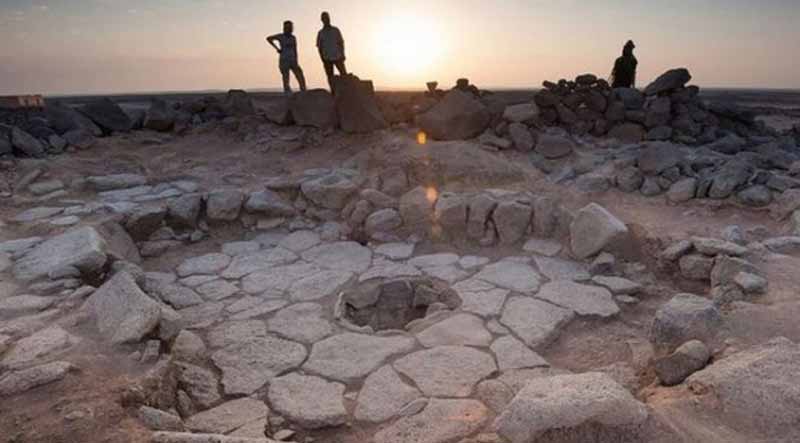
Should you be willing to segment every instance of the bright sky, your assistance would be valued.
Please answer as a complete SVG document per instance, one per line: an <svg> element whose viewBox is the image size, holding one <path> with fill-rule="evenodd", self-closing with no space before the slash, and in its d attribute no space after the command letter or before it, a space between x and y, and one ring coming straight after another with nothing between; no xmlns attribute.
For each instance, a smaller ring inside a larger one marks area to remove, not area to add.
<svg viewBox="0 0 800 443"><path fill-rule="evenodd" d="M700 86L800 88L800 0L495 0L0 0L0 94L117 92L280 87L277 54L264 42L264 36L280 32L283 19L295 21L301 63L311 86L325 86L324 75L314 44L321 11L328 10L347 41L348 68L363 78L372 79L379 88L422 88L429 79L449 87L462 75L481 87L538 87L544 79L570 78L585 71L607 76L626 39L636 40L640 83L646 83L668 68L687 66Z"/></svg>

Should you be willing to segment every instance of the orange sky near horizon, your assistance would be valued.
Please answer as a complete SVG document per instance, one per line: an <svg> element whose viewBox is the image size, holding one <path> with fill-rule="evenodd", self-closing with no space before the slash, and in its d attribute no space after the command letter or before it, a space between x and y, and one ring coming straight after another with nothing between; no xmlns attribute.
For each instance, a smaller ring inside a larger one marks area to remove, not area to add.
<svg viewBox="0 0 800 443"><path fill-rule="evenodd" d="M264 42L264 36L279 32L284 18L295 21L302 65L311 86L325 87L324 73L314 46L320 11L330 10L335 25L341 28L347 43L348 68L363 78L372 79L378 88L424 88L425 81L438 80L445 88L464 76L483 88L528 88L541 86L541 82L591 72L606 78L626 39L635 39L640 68L637 81L642 86L669 68L686 66L700 86L800 88L800 60L795 56L800 45L800 9L794 0L770 0L758 3L745 0L674 0L666 3L641 0L599 0L595 2L523 0L487 2L475 0L404 1L364 0L139 0L135 5L123 0L4 0L0 7L0 94L25 93L98 93L280 87L277 54Z"/></svg>

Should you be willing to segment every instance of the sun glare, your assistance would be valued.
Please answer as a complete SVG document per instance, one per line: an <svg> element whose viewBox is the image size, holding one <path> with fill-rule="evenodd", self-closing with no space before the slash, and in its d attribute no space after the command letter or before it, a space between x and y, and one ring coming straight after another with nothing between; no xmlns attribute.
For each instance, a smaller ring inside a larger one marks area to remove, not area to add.
<svg viewBox="0 0 800 443"><path fill-rule="evenodd" d="M444 37L441 31L430 18L410 15L393 15L382 21L376 30L375 47L376 56L384 70L388 73L407 78L414 74L424 75L442 55L444 48Z"/></svg>

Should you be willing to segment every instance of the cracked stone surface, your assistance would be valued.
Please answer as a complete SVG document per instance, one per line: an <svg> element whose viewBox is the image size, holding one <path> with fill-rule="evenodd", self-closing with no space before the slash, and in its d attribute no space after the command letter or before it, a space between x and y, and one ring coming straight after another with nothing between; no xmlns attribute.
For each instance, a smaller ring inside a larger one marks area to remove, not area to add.
<svg viewBox="0 0 800 443"><path fill-rule="evenodd" d="M485 266L474 278L491 283L499 287L522 293L533 293L537 291L540 285L540 275L529 265L510 260L504 260L504 261Z"/></svg>
<svg viewBox="0 0 800 443"><path fill-rule="evenodd" d="M321 271L300 279L290 286L289 291L292 301L315 301L326 297L338 293L341 287L353 279L353 273L346 271L328 270L330 271Z"/></svg>
<svg viewBox="0 0 800 443"><path fill-rule="evenodd" d="M408 352L413 349L415 341L411 337L398 336L384 337L350 333L345 333L325 339L314 344L308 360L303 366L304 370L313 373L338 381L351 382L364 377L386 362L390 357Z"/></svg>
<svg viewBox="0 0 800 443"><path fill-rule="evenodd" d="M313 303L301 303L290 306L279 311L267 322L268 329L291 340L309 344L314 343L321 340L334 332L334 327L329 321L324 318L323 306Z"/></svg>
<svg viewBox="0 0 800 443"><path fill-rule="evenodd" d="M529 346L535 349L549 344L558 336L560 329L572 320L576 314L571 310L562 308L543 301L525 297L512 297L506 304L500 322L508 327Z"/></svg>
<svg viewBox="0 0 800 443"><path fill-rule="evenodd" d="M591 276L587 268L584 264L572 261L557 258L541 257L534 257L534 260L541 273L551 280L560 280L583 281L589 280Z"/></svg>
<svg viewBox="0 0 800 443"><path fill-rule="evenodd" d="M535 297L574 311L579 315L584 316L589 316L610 317L619 313L619 308L615 302L611 294L607 289L599 287L579 284L569 281L553 281L544 285Z"/></svg>
<svg viewBox="0 0 800 443"><path fill-rule="evenodd" d="M271 404L276 411L301 426L308 429L314 429L337 426L345 423L348 416L343 400L345 385L334 382L329 382L319 377L291 374L272 380L269 387L268 396Z"/></svg>
<svg viewBox="0 0 800 443"><path fill-rule="evenodd" d="M260 388L276 375L297 367L305 360L307 353L305 347L297 343L271 336L265 337L253 337L243 341L231 344L212 354L212 361L222 372L222 384L227 395L251 394Z"/></svg>
<svg viewBox="0 0 800 443"><path fill-rule="evenodd" d="M214 253L188 259L178 266L177 271L178 277L186 277L194 275L213 275L218 273L227 267L232 259L228 256L220 253Z"/></svg>
<svg viewBox="0 0 800 443"><path fill-rule="evenodd" d="M529 348L523 343L511 336L504 336L496 340L492 343L490 348L495 355L500 372L507 370L550 366L546 360Z"/></svg>
<svg viewBox="0 0 800 443"><path fill-rule="evenodd" d="M488 354L469 347L455 346L440 346L434 348L415 352L399 359L393 365L396 370L414 381L425 395L437 397L467 397L471 395L476 384L493 373L497 368L493 357Z"/></svg>
<svg viewBox="0 0 800 443"><path fill-rule="evenodd" d="M397 416L404 407L423 396L416 388L405 383L389 364L377 370L368 376L358 396L354 415L357 420L375 423L380 423Z"/></svg>
<svg viewBox="0 0 800 443"><path fill-rule="evenodd" d="M473 278L458 283L451 287L458 293L462 301L462 310L474 313L484 317L489 316L499 315L507 297L511 291L498 288L491 284Z"/></svg>
<svg viewBox="0 0 800 443"><path fill-rule="evenodd" d="M467 314L458 314L434 324L416 334L417 340L424 346L430 348L445 345L458 345L482 347L488 347L492 339L491 333L484 327L483 320L475 316Z"/></svg>
<svg viewBox="0 0 800 443"><path fill-rule="evenodd" d="M355 242L337 242L322 244L307 251L302 254L303 259L326 269L353 272L365 272L369 267L372 260L372 251Z"/></svg>
<svg viewBox="0 0 800 443"><path fill-rule="evenodd" d="M185 423L187 428L196 432L216 433L223 434L230 432L250 422L269 415L269 408L261 401L250 398L242 398L226 402L212 409L203 411L188 418Z"/></svg>

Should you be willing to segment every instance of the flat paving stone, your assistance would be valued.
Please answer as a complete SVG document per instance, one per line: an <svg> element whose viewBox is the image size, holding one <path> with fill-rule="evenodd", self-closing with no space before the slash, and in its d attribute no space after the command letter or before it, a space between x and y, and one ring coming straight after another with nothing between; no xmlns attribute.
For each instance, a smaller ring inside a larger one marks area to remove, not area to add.
<svg viewBox="0 0 800 443"><path fill-rule="evenodd" d="M180 279L179 282L182 285L191 288L195 288L204 284L214 281L219 280L219 277L212 275L196 275Z"/></svg>
<svg viewBox="0 0 800 443"><path fill-rule="evenodd" d="M562 281L553 281L545 284L535 297L574 311L579 315L584 316L589 316L610 317L619 313L619 309L611 294L607 289L595 286L584 285L569 281Z"/></svg>
<svg viewBox="0 0 800 443"><path fill-rule="evenodd" d="M261 249L261 244L255 241L240 241L238 242L232 242L226 243L222 245L222 253L231 257L248 253L256 252Z"/></svg>
<svg viewBox="0 0 800 443"><path fill-rule="evenodd" d="M421 392L405 383L390 365L385 365L368 376L363 385L357 397L357 403L354 413L356 420L374 423L381 423L397 416L403 408L412 402L422 397Z"/></svg>
<svg viewBox="0 0 800 443"><path fill-rule="evenodd" d="M415 244L403 243L388 243L377 246L374 250L376 254L387 258L391 260L404 260L410 258L413 254L415 248Z"/></svg>
<svg viewBox="0 0 800 443"><path fill-rule="evenodd" d="M510 291L506 289L502 289L481 280L473 278L455 284L452 288L456 291L462 301L461 309L465 311L474 313L484 317L499 315Z"/></svg>
<svg viewBox="0 0 800 443"><path fill-rule="evenodd" d="M507 301L500 320L502 324L509 328L528 346L535 349L549 345L558 335L561 329L575 317L574 311L556 306L547 302L527 297L513 297Z"/></svg>
<svg viewBox="0 0 800 443"><path fill-rule="evenodd" d="M424 273L436 279L444 281L450 284L452 284L470 277L469 273L464 271L455 265L451 265L425 268L422 269Z"/></svg>
<svg viewBox="0 0 800 443"><path fill-rule="evenodd" d="M258 419L267 417L269 413L269 409L264 402L250 398L241 398L226 402L209 410L203 411L188 418L185 423L186 427L195 432L215 433L222 434L228 433L248 423Z"/></svg>
<svg viewBox="0 0 800 443"><path fill-rule="evenodd" d="M282 265L286 265L295 262L299 257L294 253L283 248L275 248L268 250L264 250L238 255L234 257L229 265L219 276L228 279L239 279L255 272L261 271Z"/></svg>
<svg viewBox="0 0 800 443"><path fill-rule="evenodd" d="M427 268L451 265L456 264L459 259L458 255L451 253L441 253L437 254L433 254L414 257L408 260L408 264L420 268Z"/></svg>
<svg viewBox="0 0 800 443"><path fill-rule="evenodd" d="M175 284L170 284L158 288L156 292L161 300L166 303L177 309L182 309L201 304L205 301L193 289Z"/></svg>
<svg viewBox="0 0 800 443"><path fill-rule="evenodd" d="M289 294L292 301L315 301L337 293L346 284L354 278L354 274L347 271L331 271L321 271L308 276L304 277L293 283L289 289Z"/></svg>
<svg viewBox="0 0 800 443"><path fill-rule="evenodd" d="M323 306L315 303L299 303L285 308L279 311L266 323L269 330L289 339L303 343L312 344L332 334L336 330L333 326L324 316Z"/></svg>
<svg viewBox="0 0 800 443"><path fill-rule="evenodd" d="M491 345L491 350L495 355L500 371L549 366L548 362L538 354L529 348L524 343L509 335L496 339Z"/></svg>
<svg viewBox="0 0 800 443"><path fill-rule="evenodd" d="M319 266L312 264L300 262L288 265L275 267L262 271L251 273L242 279L242 289L249 294L258 294L268 290L275 291L286 291L293 285L305 278L323 271Z"/></svg>
<svg viewBox="0 0 800 443"><path fill-rule="evenodd" d="M63 329L57 326L53 326L37 332L16 342L0 361L0 367L16 369L31 365L37 363L43 363L44 360L60 354L81 340L77 337L72 335Z"/></svg>
<svg viewBox="0 0 800 443"><path fill-rule="evenodd" d="M413 338L402 336L374 336L352 333L346 333L327 338L313 345L308 361L303 366L303 370L335 380L349 383L361 379L382 365L391 357L409 352L414 348L415 342Z"/></svg>
<svg viewBox="0 0 800 443"><path fill-rule="evenodd" d="M342 383L330 382L316 376L305 376L293 373L272 380L269 387L268 396L271 404L275 411L294 423L306 429L315 429L338 426L344 424L348 417L343 398L345 387Z"/></svg>
<svg viewBox="0 0 800 443"><path fill-rule="evenodd" d="M528 240L523 246L523 251L533 253L549 257L553 257L559 254L564 247L559 242L554 240L533 238Z"/></svg>
<svg viewBox="0 0 800 443"><path fill-rule="evenodd" d="M473 315L467 314L458 314L433 324L415 335L417 339L423 346L430 348L445 345L459 345L481 347L488 347L492 339L492 335L484 326L483 320Z"/></svg>
<svg viewBox="0 0 800 443"><path fill-rule="evenodd" d="M322 242L319 234L315 232L306 230L301 230L299 231L295 231L284 238L279 242L279 246L296 253L300 253L320 244Z"/></svg>
<svg viewBox="0 0 800 443"><path fill-rule="evenodd" d="M624 278L609 276L596 276L591 280L595 284L604 287L609 290L612 294L619 295L629 295L637 293L641 291L642 287L640 284Z"/></svg>
<svg viewBox="0 0 800 443"><path fill-rule="evenodd" d="M26 313L36 312L45 310L54 305L59 299L52 297L46 297L31 295L20 295L0 299L0 317L17 316Z"/></svg>
<svg viewBox="0 0 800 443"><path fill-rule="evenodd" d="M57 362L48 363L17 371L13 371L6 374L0 378L0 397L20 394L40 386L55 382L64 378L74 366L67 362L59 361Z"/></svg>
<svg viewBox="0 0 800 443"><path fill-rule="evenodd" d="M245 341L249 338L256 337L268 337L267 328L265 322L260 320L250 320L248 321L227 321L211 329L207 335L210 348L220 348Z"/></svg>
<svg viewBox="0 0 800 443"><path fill-rule="evenodd" d="M41 237L28 237L30 238L25 238L6 241L4 242L0 242L0 252L7 253L13 255L23 252L32 248L45 240Z"/></svg>
<svg viewBox="0 0 800 443"><path fill-rule="evenodd" d="M529 265L509 260L504 260L484 267L474 278L479 279L503 288L522 293L528 294L535 293L540 286L541 276Z"/></svg>
<svg viewBox="0 0 800 443"><path fill-rule="evenodd" d="M212 275L217 274L224 270L231 262L231 257L220 253L214 253L188 259L178 266L176 273L180 277L186 277L194 275Z"/></svg>
<svg viewBox="0 0 800 443"><path fill-rule="evenodd" d="M474 400L442 399L431 399L421 413L402 418L378 432L374 437L374 443L446 443L458 441L473 434L483 428L489 418L490 412L480 401Z"/></svg>
<svg viewBox="0 0 800 443"><path fill-rule="evenodd" d="M466 270L470 270L481 267L489 263L490 259L485 257L475 256L464 256L459 259L458 264L461 268Z"/></svg>
<svg viewBox="0 0 800 443"><path fill-rule="evenodd" d="M538 256L533 258L540 272L550 280L559 280L586 281L590 279L591 275L585 265L581 263L557 258L543 257Z"/></svg>
<svg viewBox="0 0 800 443"><path fill-rule="evenodd" d="M372 259L372 251L369 249L355 242L336 242L319 245L301 254L303 259L326 269L360 273L365 271L370 267Z"/></svg>
<svg viewBox="0 0 800 443"><path fill-rule="evenodd" d="M48 218L59 214L63 212L64 208L58 207L37 207L24 211L13 218L14 222L26 223Z"/></svg>
<svg viewBox="0 0 800 443"><path fill-rule="evenodd" d="M403 277L414 277L421 276L422 272L416 267L403 263L378 258L373 262L373 266L359 276L359 283L373 279L391 279Z"/></svg>
<svg viewBox="0 0 800 443"><path fill-rule="evenodd" d="M206 300L219 301L231 297L239 292L239 288L233 284L223 280L215 280L197 287L196 291L203 296Z"/></svg>
<svg viewBox="0 0 800 443"><path fill-rule="evenodd" d="M467 397L471 395L476 384L483 379L489 376L497 370L494 358L488 354L472 348L460 346L440 346L433 348L415 352L397 360L393 365L397 371L413 380L418 387L426 396L437 397Z"/></svg>
<svg viewBox="0 0 800 443"><path fill-rule="evenodd" d="M214 353L211 358L214 363L222 372L222 383L226 395L249 395L262 387L272 378L291 369L298 367L306 359L307 351L303 345L290 341L270 336L265 337L252 337L244 341L229 345Z"/></svg>
<svg viewBox="0 0 800 443"><path fill-rule="evenodd" d="M279 310L289 304L287 300L273 299L271 300L266 300L253 308L238 312L230 317L231 320L246 320L260 317Z"/></svg>

